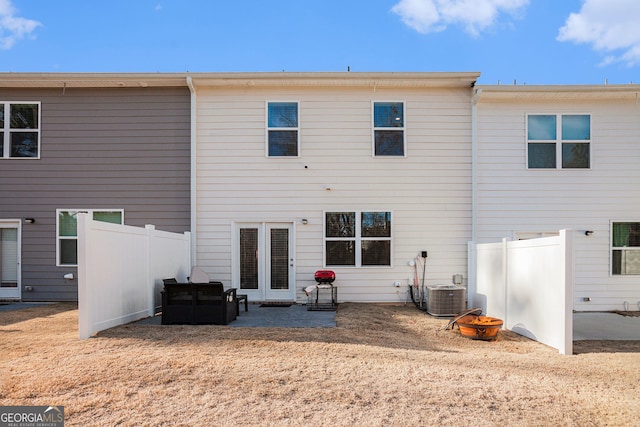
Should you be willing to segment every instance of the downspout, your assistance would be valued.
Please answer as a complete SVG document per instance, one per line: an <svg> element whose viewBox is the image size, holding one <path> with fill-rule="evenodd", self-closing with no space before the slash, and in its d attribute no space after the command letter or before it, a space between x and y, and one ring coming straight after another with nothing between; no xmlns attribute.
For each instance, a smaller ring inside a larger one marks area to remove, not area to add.
<svg viewBox="0 0 640 427"><path fill-rule="evenodd" d="M196 124L197 118L197 96L195 87L192 80L191 76L186 76L186 83L190 91L191 96L190 103L190 221L191 243L190 257L191 259L191 266L194 266L196 262L197 217L196 212L197 205L196 180L196 139L196 132L197 128Z"/></svg>
<svg viewBox="0 0 640 427"><path fill-rule="evenodd" d="M468 245L468 264L467 303L476 306L475 302L477 290L477 254L476 250L477 240L477 105L482 89L472 88L471 105L471 240Z"/></svg>
<svg viewBox="0 0 640 427"><path fill-rule="evenodd" d="M482 89L474 88L474 92L472 96L471 111L471 159L472 199L472 213L471 236L471 240L476 243L477 239L477 165L478 157L477 148L477 104L482 93Z"/></svg>

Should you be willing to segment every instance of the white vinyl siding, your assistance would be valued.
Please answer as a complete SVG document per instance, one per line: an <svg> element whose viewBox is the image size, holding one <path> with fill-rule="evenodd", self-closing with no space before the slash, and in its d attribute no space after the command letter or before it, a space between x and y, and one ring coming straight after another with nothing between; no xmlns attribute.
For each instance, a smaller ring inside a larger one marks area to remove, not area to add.
<svg viewBox="0 0 640 427"><path fill-rule="evenodd" d="M610 221L620 218L635 218L640 210L640 187L632 183L640 182L640 167L638 169L640 124L635 99L597 99L594 94L593 99L525 99L480 101L477 108L477 148L476 239L478 243L494 242L504 238L511 238L519 232L549 232L562 229L576 229L575 287L574 306L575 310L609 310L622 308L621 295L640 301L640 288L631 276L611 276ZM591 118L591 163L589 169L538 169L534 171L527 168L526 137L526 118L528 113L559 115L566 114L571 115L588 110ZM589 297L592 302L584 303L582 297ZM585 235L586 230L594 231L590 236Z"/></svg>
<svg viewBox="0 0 640 427"><path fill-rule="evenodd" d="M232 222L295 222L296 256L296 286L298 297L303 300L302 289L314 283L314 272L324 266L324 212L363 211L393 212L393 240L392 267L382 268L339 267L336 280L341 301L384 302L404 302L406 288L396 289L392 284L399 280L405 285L414 272L408 264L422 249L430 252L427 283L449 283L453 274L466 274L466 253L471 231L471 123L469 88L436 88L406 89L339 87L301 87L207 88L199 85L197 97L197 124L196 263L227 286L237 280L232 274ZM265 103L275 99L298 99L304 145L300 157L286 162L265 158ZM397 158L381 156L372 161L372 102L403 99L406 116L411 118L404 131L407 142L406 159L398 163Z"/></svg>

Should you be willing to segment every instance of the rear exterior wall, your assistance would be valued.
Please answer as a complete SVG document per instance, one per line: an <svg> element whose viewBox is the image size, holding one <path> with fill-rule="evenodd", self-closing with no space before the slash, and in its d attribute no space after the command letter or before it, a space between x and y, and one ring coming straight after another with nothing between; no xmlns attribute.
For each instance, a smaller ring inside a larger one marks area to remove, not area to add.
<svg viewBox="0 0 640 427"><path fill-rule="evenodd" d="M634 99L555 100L532 100L483 102L478 106L477 205L477 243L495 242L503 238L510 239L523 232L553 232L562 229L576 229L575 254L575 291L572 306L578 311L623 309L623 302L628 300L633 310L640 301L640 283L637 276L615 276L610 274L611 221L640 221L640 168L637 163L640 156L640 109ZM527 169L526 114L591 114L591 164L589 169ZM585 235L586 230L594 231L590 237Z"/></svg>
<svg viewBox="0 0 640 427"><path fill-rule="evenodd" d="M302 289L314 283L314 271L323 268L324 212L391 211L393 216L392 267L326 267L336 271L339 301L378 302L406 302L408 281L415 273L409 264L423 249L428 251L426 284L451 284L453 274L467 275L467 243L471 237L471 117L470 88L405 89L312 87L246 88L197 88L197 183L196 242L197 264L226 286L238 286L238 277L233 277L232 256L232 223L237 222L287 222L295 224L295 281L298 300L304 300ZM295 101L299 102L300 157L270 158L265 155L266 101ZM405 105L406 156L397 158L372 156L372 101L403 101ZM400 288L393 287L396 281L403 283ZM301 218L308 219L308 224L301 225Z"/></svg>
<svg viewBox="0 0 640 427"><path fill-rule="evenodd" d="M35 218L35 224L22 224L22 300L41 301L77 300L77 279L69 281L62 277L67 273L76 273L76 267L56 267L56 209L123 209L125 224L136 226L155 224L157 229L178 232L188 231L190 222L190 94L187 88L124 88L59 89L0 89L0 101L41 101L41 146L39 159L0 159L0 219ZM33 290L25 293L25 286L30 286Z"/></svg>

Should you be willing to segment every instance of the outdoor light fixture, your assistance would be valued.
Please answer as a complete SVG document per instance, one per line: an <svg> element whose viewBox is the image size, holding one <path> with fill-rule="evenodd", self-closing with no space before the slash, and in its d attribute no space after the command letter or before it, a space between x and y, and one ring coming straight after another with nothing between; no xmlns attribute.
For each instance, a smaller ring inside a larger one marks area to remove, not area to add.
<svg viewBox="0 0 640 427"><path fill-rule="evenodd" d="M24 222L28 224L32 224L35 223L35 219L33 218L24 218Z"/></svg>
<svg viewBox="0 0 640 427"><path fill-rule="evenodd" d="M308 224L308 219L304 218L302 220L301 218L301 223L305 225Z"/></svg>
<svg viewBox="0 0 640 427"><path fill-rule="evenodd" d="M585 235L587 236L591 236L593 233L593 231L591 230L587 230L586 232L585 230Z"/></svg>

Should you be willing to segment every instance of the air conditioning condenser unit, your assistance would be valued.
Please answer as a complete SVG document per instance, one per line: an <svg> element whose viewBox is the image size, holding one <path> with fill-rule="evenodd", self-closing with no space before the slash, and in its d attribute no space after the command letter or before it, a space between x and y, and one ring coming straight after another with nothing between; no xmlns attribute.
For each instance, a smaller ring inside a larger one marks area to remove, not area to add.
<svg viewBox="0 0 640 427"><path fill-rule="evenodd" d="M466 308L466 288L462 286L452 285L436 285L427 287L427 311L430 315L437 316L451 316L463 312Z"/></svg>

